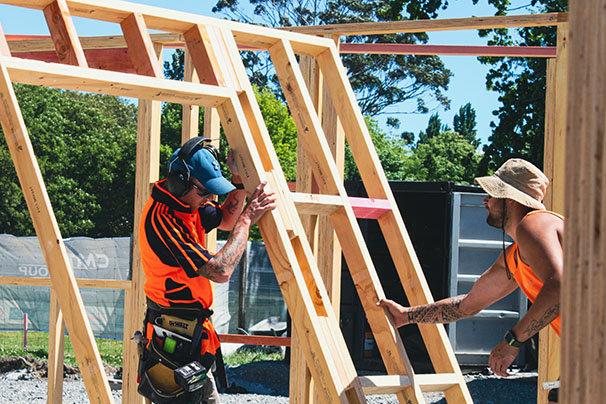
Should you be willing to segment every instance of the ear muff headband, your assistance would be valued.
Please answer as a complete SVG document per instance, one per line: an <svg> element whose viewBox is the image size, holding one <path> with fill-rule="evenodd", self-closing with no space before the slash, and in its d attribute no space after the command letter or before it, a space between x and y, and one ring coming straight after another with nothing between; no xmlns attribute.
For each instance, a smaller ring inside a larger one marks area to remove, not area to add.
<svg viewBox="0 0 606 404"><path fill-rule="evenodd" d="M210 144L211 139L200 136L198 136L187 141L181 148L177 156L183 163L187 172L183 172L180 170L172 170L169 165L168 187L170 192L174 195L180 197L184 195L189 191L191 174L186 161L194 155L199 150L203 148L209 151L218 162L219 160L219 154L217 148ZM171 164L175 162L176 158Z"/></svg>

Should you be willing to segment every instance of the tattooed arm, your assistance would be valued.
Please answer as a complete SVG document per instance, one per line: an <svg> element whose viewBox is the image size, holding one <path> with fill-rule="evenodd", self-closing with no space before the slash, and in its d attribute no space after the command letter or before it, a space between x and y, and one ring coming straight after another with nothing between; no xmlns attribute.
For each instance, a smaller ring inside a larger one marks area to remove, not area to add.
<svg viewBox="0 0 606 404"><path fill-rule="evenodd" d="M232 231L223 248L211 259L196 271L201 275L217 283L223 283L228 281L236 266L240 260L245 249L251 226L261 218L265 212L272 210L276 207L276 200L274 192L264 190L266 183L262 182L255 190L246 206L236 221Z"/></svg>
<svg viewBox="0 0 606 404"><path fill-rule="evenodd" d="M218 229L230 231L235 228L234 227L239 216L243 210L246 196L246 191L243 189L238 189L231 191L223 204L222 203L223 217ZM232 182L235 184L241 184L242 180L238 172L238 169L234 159L232 149L228 153L227 163L232 173Z"/></svg>
<svg viewBox="0 0 606 404"><path fill-rule="evenodd" d="M476 314L493 303L507 295L517 288L515 281L507 278L503 261L502 252L500 256L494 263L476 282L468 294L448 298L429 304L410 307L404 307L389 299L381 299L376 305L387 308L393 317L397 327L415 323L447 323L456 321Z"/></svg>
<svg viewBox="0 0 606 404"><path fill-rule="evenodd" d="M520 258L530 266L532 270L542 281L543 285L527 313L513 329L516 338L522 342L526 341L556 318L559 314L560 308L560 289L563 270L563 252L561 244L564 223L561 219L550 214L536 214L525 217L516 228L520 254Z"/></svg>

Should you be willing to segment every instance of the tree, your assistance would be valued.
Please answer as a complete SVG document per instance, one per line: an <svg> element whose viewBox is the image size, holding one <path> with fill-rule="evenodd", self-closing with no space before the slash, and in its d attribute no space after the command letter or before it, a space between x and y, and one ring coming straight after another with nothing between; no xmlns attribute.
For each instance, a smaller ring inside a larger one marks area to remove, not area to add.
<svg viewBox="0 0 606 404"><path fill-rule="evenodd" d="M65 236L89 236L93 237L124 236L131 234L133 229L134 197L134 175L136 144L136 106L115 97L89 94L16 84L14 87L18 100L61 232ZM34 235L32 223L10 154L2 135L0 150L0 180L4 186L0 199L0 222L3 226L2 231L19 236Z"/></svg>
<svg viewBox="0 0 606 404"><path fill-rule="evenodd" d="M427 99L431 98L444 107L449 107L449 101L442 92L447 89L451 73L437 56L397 55L343 55L342 60L349 73L350 81L358 99L363 114L373 116L383 113L385 109L391 105L409 100L416 100L418 112L428 112ZM379 0L370 2L361 0L336 1L316 0L299 0L293 1L277 0L248 0L249 5L253 7L253 15L236 0L218 0L213 10L240 21L253 23L258 19L267 25L275 27L299 25L309 25L435 18L439 9L448 5L446 0ZM277 81L266 54L249 52L244 57L252 81L261 87L275 88ZM355 42L411 43L426 43L428 38L425 33L348 37L346 41Z"/></svg>
<svg viewBox="0 0 606 404"><path fill-rule="evenodd" d="M534 58L505 58L481 57L482 63L493 65L486 78L487 89L499 92L502 106L494 112L498 119L497 123L492 124L493 132L489 139L489 144L484 147L484 155L480 167L480 172L485 173L494 170L510 157L523 157L539 167L543 165L544 118L545 112L546 63L544 59ZM479 31L482 38L491 35L488 45L556 46L556 27L530 27L517 29L519 39L515 39L506 29L488 30ZM531 0L531 11L546 12L568 11L568 0ZM509 0L489 0L497 9L497 14L502 15L506 14Z"/></svg>
<svg viewBox="0 0 606 404"><path fill-rule="evenodd" d="M373 143L386 176L388 180L405 180L410 170L408 164L408 142L403 138L393 138L381 130L376 122L370 118L365 118ZM351 150L347 144L345 152L344 175L344 180L360 180L360 175Z"/></svg>
<svg viewBox="0 0 606 404"><path fill-rule="evenodd" d="M451 181L459 183L472 183L477 174L477 170L481 155L476 154L476 147L458 133L448 130L430 138L425 143L420 143L413 149L408 162L408 172L407 179L421 181Z"/></svg>
<svg viewBox="0 0 606 404"><path fill-rule="evenodd" d="M426 130L419 133L419 138L418 143L426 143L430 139L439 135L440 133L449 129L447 125L443 125L440 118L438 113L434 113L434 114L430 116Z"/></svg>
<svg viewBox="0 0 606 404"><path fill-rule="evenodd" d="M468 103L460 108L458 114L455 114L453 121L453 130L458 133L471 144L477 148L480 144L479 140L476 136L477 133L476 128L476 111L471 105L471 103Z"/></svg>

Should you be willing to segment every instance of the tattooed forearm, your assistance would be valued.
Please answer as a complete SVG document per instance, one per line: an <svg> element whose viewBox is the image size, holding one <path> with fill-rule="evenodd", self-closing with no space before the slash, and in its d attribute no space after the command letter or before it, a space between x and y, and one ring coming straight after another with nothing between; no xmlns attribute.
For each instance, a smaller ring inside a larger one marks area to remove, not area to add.
<svg viewBox="0 0 606 404"><path fill-rule="evenodd" d="M231 197L227 199L223 205L223 209L229 214L231 215L238 214L238 209L240 205L241 207L241 201L239 201L237 197L232 197L232 195L229 196Z"/></svg>
<svg viewBox="0 0 606 404"><path fill-rule="evenodd" d="M460 310L460 305L465 295L461 295L441 300L435 303L408 308L408 319L410 323L446 323L453 322L468 316L468 315Z"/></svg>
<svg viewBox="0 0 606 404"><path fill-rule="evenodd" d="M559 303L549 308L539 320L532 320L527 329L522 332L529 338L534 335L554 320L559 314L560 309L559 308Z"/></svg>
<svg viewBox="0 0 606 404"><path fill-rule="evenodd" d="M229 278L242 257L245 250L249 232L249 226L245 223L239 222L235 227L228 238L223 248L210 260L198 270L199 274L215 282L226 282L225 278Z"/></svg>

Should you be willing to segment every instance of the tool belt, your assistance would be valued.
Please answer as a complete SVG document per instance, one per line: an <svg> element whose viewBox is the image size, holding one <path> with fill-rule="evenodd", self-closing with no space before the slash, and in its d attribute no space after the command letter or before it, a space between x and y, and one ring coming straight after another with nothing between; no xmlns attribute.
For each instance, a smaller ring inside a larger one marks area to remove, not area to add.
<svg viewBox="0 0 606 404"><path fill-rule="evenodd" d="M147 311L144 323L145 337L140 343L140 358L138 371L139 379L138 393L157 404L183 404L200 402L203 390L200 381L193 387L183 383L179 384L175 378L175 369L181 368L188 365L195 361L202 365L204 372L213 368L215 361L215 352L202 352L202 341L209 338L208 331L202 324L214 313L210 309L171 307L160 306L147 298Z"/></svg>

